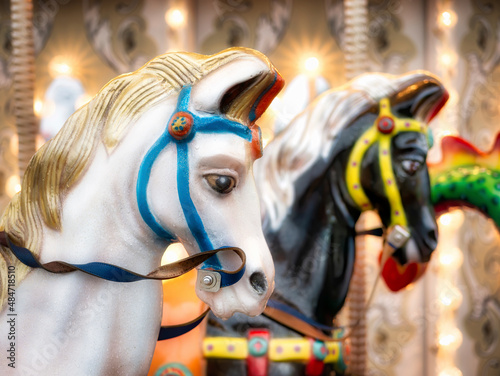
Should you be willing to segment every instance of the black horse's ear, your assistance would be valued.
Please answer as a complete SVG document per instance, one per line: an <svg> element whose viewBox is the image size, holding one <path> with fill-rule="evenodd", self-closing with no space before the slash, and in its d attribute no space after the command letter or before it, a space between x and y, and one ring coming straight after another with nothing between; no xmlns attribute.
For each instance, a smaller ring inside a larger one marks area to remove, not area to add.
<svg viewBox="0 0 500 376"><path fill-rule="evenodd" d="M447 101L449 97L448 91L444 87L442 83L435 77L426 73L420 72L418 73L411 73L407 76L409 81L406 85L405 89L397 93L391 100L391 106L394 112L403 117L411 117L428 123L436 116Z"/></svg>

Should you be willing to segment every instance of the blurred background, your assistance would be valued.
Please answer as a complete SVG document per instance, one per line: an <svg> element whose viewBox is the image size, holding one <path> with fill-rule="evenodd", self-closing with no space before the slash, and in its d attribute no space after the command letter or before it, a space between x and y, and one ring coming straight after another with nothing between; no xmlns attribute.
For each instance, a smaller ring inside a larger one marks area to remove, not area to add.
<svg viewBox="0 0 500 376"><path fill-rule="evenodd" d="M23 167L18 166L18 146L27 142L34 145L23 152L28 154L53 136L75 109L85 103L111 78L136 69L155 56L171 50L182 50L210 54L232 46L252 47L266 54L284 77L287 85L260 121L265 144L313 98L320 93L366 71L400 74L413 69L425 69L439 76L450 93L450 99L440 116L431 123L436 145L429 156L435 161L440 159L439 141L444 135L458 134L486 152L490 149L500 126L500 2L493 0L267 0L33 0L33 85L25 94L14 93L14 71L23 65L13 57L12 29L10 2L3 0L0 4L0 210L18 190ZM365 373L371 375L429 375L449 376L472 375L500 375L500 239L494 225L475 212L454 211L439 217L440 244L423 279L397 294L389 292L384 284L378 284L376 296L367 313ZM173 291L184 289L183 299L171 299L165 310L171 313L165 322L194 318L201 305L194 296L193 282L186 276L173 287L165 284L165 302ZM367 287L371 288L378 270L379 241L367 238L361 244L366 250ZM30 131L17 132L15 109L25 98L34 115ZM179 356L170 348L156 353L151 372L152 376L166 362L176 361ZM183 251L176 248L166 252L165 263L181 256ZM164 346L190 351L182 338ZM350 22L363 27L351 34L344 32ZM196 342L202 335L202 330L189 335L188 340ZM202 366L199 358L190 372L201 373ZM369 228L375 220L368 215L362 220Z"/></svg>

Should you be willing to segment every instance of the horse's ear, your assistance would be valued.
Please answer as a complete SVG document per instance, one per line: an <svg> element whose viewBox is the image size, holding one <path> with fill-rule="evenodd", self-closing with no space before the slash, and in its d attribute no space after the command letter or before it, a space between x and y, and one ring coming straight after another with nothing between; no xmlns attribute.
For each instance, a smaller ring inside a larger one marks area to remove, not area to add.
<svg viewBox="0 0 500 376"><path fill-rule="evenodd" d="M436 116L447 101L450 96L439 79L432 75L425 72L417 72L403 76L405 80L405 88L397 93L391 100L391 107L400 114L409 117L421 120L427 123Z"/></svg>
<svg viewBox="0 0 500 376"><path fill-rule="evenodd" d="M248 114L255 101L255 95L259 96L261 90L257 90L245 99L244 103L239 103L244 94L252 92L252 88L269 85L260 85L274 79L276 72L264 61L256 56L249 55L238 58L228 63L216 68L210 73L199 81L193 88L191 98L193 105L197 110L210 113L228 114L237 101L242 108L241 112L248 116Z"/></svg>

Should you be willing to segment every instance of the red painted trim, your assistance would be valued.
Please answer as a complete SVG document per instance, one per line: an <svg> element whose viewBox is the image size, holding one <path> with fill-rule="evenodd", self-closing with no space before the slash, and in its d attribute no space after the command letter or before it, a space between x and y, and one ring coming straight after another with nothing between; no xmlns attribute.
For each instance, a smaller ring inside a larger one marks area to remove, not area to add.
<svg viewBox="0 0 500 376"><path fill-rule="evenodd" d="M255 109L255 120L259 119L260 117L265 111L269 106L276 96L281 90L285 84L284 80L280 74L276 70L276 80L274 84L264 95L260 100Z"/></svg>
<svg viewBox="0 0 500 376"><path fill-rule="evenodd" d="M268 366L269 362L268 355L269 348L265 355L256 357L249 352L247 359L247 376L268 376ZM247 336L248 344L254 337L264 338L269 345L270 339L270 334L268 330L264 329L250 329Z"/></svg>

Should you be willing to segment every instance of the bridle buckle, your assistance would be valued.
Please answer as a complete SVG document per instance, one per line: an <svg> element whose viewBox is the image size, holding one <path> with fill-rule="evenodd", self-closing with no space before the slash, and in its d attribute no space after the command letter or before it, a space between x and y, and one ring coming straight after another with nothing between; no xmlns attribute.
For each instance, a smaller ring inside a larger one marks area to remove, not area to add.
<svg viewBox="0 0 500 376"><path fill-rule="evenodd" d="M408 241L411 236L410 232L404 227L400 225L395 225L393 229L389 234L387 238L387 243L388 241L389 245L395 249L401 248Z"/></svg>

